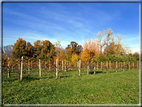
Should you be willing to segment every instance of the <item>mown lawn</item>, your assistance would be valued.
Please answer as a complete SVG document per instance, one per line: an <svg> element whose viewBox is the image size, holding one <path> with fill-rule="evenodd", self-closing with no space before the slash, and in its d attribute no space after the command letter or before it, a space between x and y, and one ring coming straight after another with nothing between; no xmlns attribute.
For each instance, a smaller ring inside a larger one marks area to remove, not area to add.
<svg viewBox="0 0 142 107"><path fill-rule="evenodd" d="M113 70L107 74L106 75L106 71L101 72L99 71L95 76L91 71L89 75L87 75L87 72L82 70L81 76L79 78L78 74L79 73L75 70L63 73L64 74L60 73L60 79L55 79L55 72L49 73L46 71L42 72L42 77L40 78L38 74L38 69L36 70L33 69L31 73L30 71L30 76L27 75L27 71L24 72L26 72L23 76L23 81L21 82L17 80L19 74L15 73L11 73L11 76L8 80L6 77L6 73L3 73L3 95L2 93L3 100L3 104L139 104L139 71L138 69L126 70L124 72L120 70L119 69L117 73Z"/></svg>

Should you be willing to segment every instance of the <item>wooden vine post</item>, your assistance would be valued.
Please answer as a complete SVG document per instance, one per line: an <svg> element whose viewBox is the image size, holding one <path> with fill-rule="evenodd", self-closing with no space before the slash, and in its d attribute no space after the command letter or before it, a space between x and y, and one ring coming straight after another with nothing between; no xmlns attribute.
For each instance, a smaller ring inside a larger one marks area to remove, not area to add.
<svg viewBox="0 0 142 107"><path fill-rule="evenodd" d="M9 65L9 56L8 59L8 68L7 77L8 79L10 74L9 73L9 68L10 70Z"/></svg>
<svg viewBox="0 0 142 107"><path fill-rule="evenodd" d="M58 77L58 59L56 59L56 80Z"/></svg>
<svg viewBox="0 0 142 107"><path fill-rule="evenodd" d="M21 68L20 77L20 81L22 81L22 75L23 63L23 55L21 58Z"/></svg>
<svg viewBox="0 0 142 107"><path fill-rule="evenodd" d="M94 76L96 74L95 67L95 61L94 64Z"/></svg>
<svg viewBox="0 0 142 107"><path fill-rule="evenodd" d="M39 77L41 77L41 60L39 58Z"/></svg>
<svg viewBox="0 0 142 107"><path fill-rule="evenodd" d="M116 73L118 71L117 68L117 60L116 63Z"/></svg>
<svg viewBox="0 0 142 107"><path fill-rule="evenodd" d="M81 60L79 60L79 77L81 74Z"/></svg>

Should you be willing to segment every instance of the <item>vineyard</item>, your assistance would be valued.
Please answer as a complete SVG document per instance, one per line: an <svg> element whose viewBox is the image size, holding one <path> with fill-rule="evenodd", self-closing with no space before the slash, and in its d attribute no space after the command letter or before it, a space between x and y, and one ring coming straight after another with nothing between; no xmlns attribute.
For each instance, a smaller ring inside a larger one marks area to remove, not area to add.
<svg viewBox="0 0 142 107"><path fill-rule="evenodd" d="M57 59L55 60L43 61L39 59L39 61L30 61L27 59L24 60L22 56L21 61L19 61L15 59L7 59L7 62L3 63L3 66L2 71L7 73L7 78L11 78L10 77L12 73L16 73L20 76L15 78L22 80L22 75L26 73L26 74L30 75L30 72L34 70L35 70L39 73L39 77L41 77L42 73L42 72L46 72L50 73L54 72L56 77L56 78L60 78L59 73L63 73L71 71L72 69L79 73L78 74L80 77L81 75L81 71L84 70L86 71L86 75L90 74L89 73L89 72L93 72L95 75L99 69L99 71L103 72L104 69L106 72L107 73L111 72L113 70L117 71L115 72L121 71L125 71L126 69L130 70L131 69L139 69L139 62L133 63L135 62L112 62L114 63L108 62L97 62L86 64L85 62L81 62L81 60L77 61L79 62L73 63L65 61L58 61Z"/></svg>

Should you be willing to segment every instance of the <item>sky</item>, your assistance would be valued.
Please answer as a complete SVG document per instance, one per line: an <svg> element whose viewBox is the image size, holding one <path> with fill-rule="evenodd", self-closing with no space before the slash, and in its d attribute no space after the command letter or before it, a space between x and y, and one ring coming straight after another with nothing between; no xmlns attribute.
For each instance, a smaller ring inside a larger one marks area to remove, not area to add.
<svg viewBox="0 0 142 107"><path fill-rule="evenodd" d="M72 41L74 41L83 46L85 40L92 39L97 39L97 33L100 31L107 30L107 28L111 28L113 32L112 36L114 34L117 38L119 33L120 35L121 33L121 38L126 40L121 42L123 43L122 44L129 47L132 49L132 53L141 51L140 50L140 46L139 25L139 3L3 3L3 46L10 45L14 45L14 44L18 38L21 38L29 42L33 45L34 42L38 40L47 40L51 41L51 43L55 44L55 43L58 39L61 43L62 48L66 48L68 44ZM105 38L105 34L103 38Z"/></svg>

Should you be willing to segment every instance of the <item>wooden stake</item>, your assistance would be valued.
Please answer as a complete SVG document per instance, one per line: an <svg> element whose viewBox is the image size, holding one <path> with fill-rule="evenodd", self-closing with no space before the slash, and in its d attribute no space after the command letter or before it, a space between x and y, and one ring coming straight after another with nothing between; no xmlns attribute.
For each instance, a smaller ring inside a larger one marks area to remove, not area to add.
<svg viewBox="0 0 142 107"><path fill-rule="evenodd" d="M58 77L58 59L56 59L56 80Z"/></svg>
<svg viewBox="0 0 142 107"><path fill-rule="evenodd" d="M22 75L23 63L23 55L21 58L21 68L20 77L20 81L22 81Z"/></svg>
<svg viewBox="0 0 142 107"><path fill-rule="evenodd" d="M41 77L41 60L39 58L39 77Z"/></svg>

